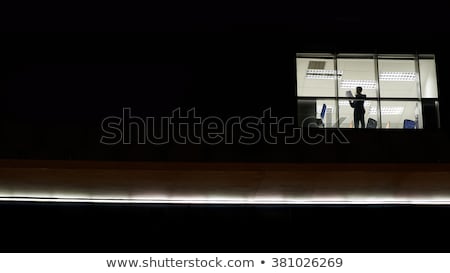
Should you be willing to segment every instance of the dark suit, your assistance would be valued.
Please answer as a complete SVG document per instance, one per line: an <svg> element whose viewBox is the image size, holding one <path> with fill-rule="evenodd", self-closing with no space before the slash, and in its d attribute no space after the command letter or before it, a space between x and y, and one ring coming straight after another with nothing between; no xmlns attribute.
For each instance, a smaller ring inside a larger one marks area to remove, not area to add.
<svg viewBox="0 0 450 273"><path fill-rule="evenodd" d="M361 128L365 128L365 121L364 116L365 112L364 105L364 100L366 99L366 95L361 94L357 94L354 101L350 101L350 104L353 109L354 107L354 118L355 128L359 128L359 123L361 123Z"/></svg>

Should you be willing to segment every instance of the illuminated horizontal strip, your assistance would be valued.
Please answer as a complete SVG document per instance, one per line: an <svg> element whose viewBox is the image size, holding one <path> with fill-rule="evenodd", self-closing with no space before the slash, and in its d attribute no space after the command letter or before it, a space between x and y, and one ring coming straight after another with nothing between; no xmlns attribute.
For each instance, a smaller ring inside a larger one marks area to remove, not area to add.
<svg viewBox="0 0 450 273"><path fill-rule="evenodd" d="M237 205L242 204L256 204L274 204L272 205L281 204L306 204L304 205L312 204L316 205L325 204L338 205L342 204L351 205L356 205L360 204L364 205L369 204L397 204L438 205L450 205L450 198L433 200L425 199L388 198L358 199L329 199L325 198L322 200L319 198L310 199L304 198L285 200L282 199L278 200L239 199L233 200L220 199L196 200L170 199L165 200L151 199L110 199L106 198L100 199L78 198L44 198L22 197L0 197L0 202L32 202L75 203L98 203L121 204L219 204L233 204Z"/></svg>
<svg viewBox="0 0 450 273"><path fill-rule="evenodd" d="M355 88L359 86L363 88L364 89L376 89L377 87L377 85L375 81L371 80L342 80L340 86L340 88Z"/></svg>
<svg viewBox="0 0 450 273"><path fill-rule="evenodd" d="M417 77L416 72L381 72L379 76L379 81L416 81ZM306 79L341 79L343 75L342 71L329 70L309 69L306 73ZM341 83L341 88L354 88L360 86L366 89L377 89L377 84L375 80L343 80Z"/></svg>
<svg viewBox="0 0 450 273"><path fill-rule="evenodd" d="M384 115L399 115L403 114L404 110L404 106L382 106L381 109L381 114ZM376 102L373 104L376 106L371 106L371 102L369 101L365 101L364 103L364 107L370 107L369 114L370 115L377 115L377 109ZM348 100L339 100L339 106L346 106L350 107L350 104Z"/></svg>
<svg viewBox="0 0 450 273"><path fill-rule="evenodd" d="M331 70L313 69L308 69L306 73L306 79L332 79L341 78L343 73L342 71Z"/></svg>
<svg viewBox="0 0 450 273"><path fill-rule="evenodd" d="M381 109L381 114L384 115L402 115L404 111L404 107L400 106L382 106ZM371 107L369 113L369 115L376 115L377 113L377 107Z"/></svg>
<svg viewBox="0 0 450 273"><path fill-rule="evenodd" d="M347 100L339 100L339 106L349 106L350 108L350 104L349 101L358 101L353 99L349 99ZM364 107L369 107L371 104L371 102L366 100L364 103ZM377 103L375 102L374 102L375 104Z"/></svg>
<svg viewBox="0 0 450 273"><path fill-rule="evenodd" d="M380 81L415 81L416 79L416 73L414 72L381 72L379 77Z"/></svg>

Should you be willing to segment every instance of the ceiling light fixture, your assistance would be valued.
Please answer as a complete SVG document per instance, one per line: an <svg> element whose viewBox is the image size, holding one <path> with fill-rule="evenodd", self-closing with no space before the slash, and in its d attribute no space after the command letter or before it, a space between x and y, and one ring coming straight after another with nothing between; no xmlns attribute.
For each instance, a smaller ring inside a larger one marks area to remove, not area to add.
<svg viewBox="0 0 450 273"><path fill-rule="evenodd" d="M363 88L364 89L376 89L377 85L375 81L373 80L342 80L340 84L340 88L355 88L359 86Z"/></svg>
<svg viewBox="0 0 450 273"><path fill-rule="evenodd" d="M308 69L306 72L306 79L335 79L337 78L340 79L344 73L340 70L336 72L336 70L332 70L312 69Z"/></svg>
<svg viewBox="0 0 450 273"><path fill-rule="evenodd" d="M379 77L380 81L415 81L417 77L415 72L381 72Z"/></svg>
<svg viewBox="0 0 450 273"><path fill-rule="evenodd" d="M400 106L382 106L381 109L381 114L384 115L402 115L404 110L404 107ZM369 113L369 115L377 115L377 107L371 107Z"/></svg>
<svg viewBox="0 0 450 273"><path fill-rule="evenodd" d="M350 100L350 101L353 99L350 99L348 100L339 100L339 106L346 106L350 107L349 101ZM369 101L365 101L364 104L365 107L369 107L371 104L371 102Z"/></svg>

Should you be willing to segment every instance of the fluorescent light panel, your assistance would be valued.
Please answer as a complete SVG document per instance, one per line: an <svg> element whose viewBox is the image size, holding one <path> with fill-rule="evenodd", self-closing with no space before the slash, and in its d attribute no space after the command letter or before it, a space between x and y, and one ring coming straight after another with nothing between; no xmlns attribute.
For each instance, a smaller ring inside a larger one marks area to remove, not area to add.
<svg viewBox="0 0 450 273"><path fill-rule="evenodd" d="M340 84L340 88L355 88L359 86L360 86L364 89L376 89L377 85L375 81L373 80L342 80Z"/></svg>
<svg viewBox="0 0 450 273"><path fill-rule="evenodd" d="M416 77L417 77L415 72L381 72L379 77L380 81L416 81Z"/></svg>
<svg viewBox="0 0 450 273"><path fill-rule="evenodd" d="M382 106L381 109L381 114L384 115L402 115L404 110L404 107L400 106ZM377 107L371 107L369 111L369 115L376 115L377 113Z"/></svg>
<svg viewBox="0 0 450 273"><path fill-rule="evenodd" d="M352 100L350 99L348 100L339 100L339 106L346 106L350 107L349 100ZM364 103L365 108L366 107L369 107L371 104L371 102L366 100Z"/></svg>
<svg viewBox="0 0 450 273"><path fill-rule="evenodd" d="M340 70L336 72L336 70L331 70L313 69L308 69L306 72L306 79L334 79L339 78L339 80L342 76L343 72Z"/></svg>
<svg viewBox="0 0 450 273"><path fill-rule="evenodd" d="M399 115L403 114L404 110L404 106L382 106L381 109L381 114L384 115ZM369 113L369 115L376 115L377 113L377 106L372 106L371 108L371 102L365 100L364 105L365 107L370 108ZM350 107L348 100L339 100L339 106L348 106Z"/></svg>

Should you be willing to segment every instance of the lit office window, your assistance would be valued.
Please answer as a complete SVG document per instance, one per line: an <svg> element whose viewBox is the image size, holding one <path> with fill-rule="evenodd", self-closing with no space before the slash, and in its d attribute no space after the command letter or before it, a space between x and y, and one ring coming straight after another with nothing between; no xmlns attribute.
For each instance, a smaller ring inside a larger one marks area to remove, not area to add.
<svg viewBox="0 0 450 273"><path fill-rule="evenodd" d="M418 82L419 83L418 71L416 71L416 61L413 59L406 59L396 58L384 59L378 59L379 79L380 98L419 98Z"/></svg>
<svg viewBox="0 0 450 273"><path fill-rule="evenodd" d="M338 70L342 71L342 77L338 79L338 85L339 89L338 93L339 97L346 97L346 92L350 90L355 90L356 87L359 86L363 87L364 93L370 98L377 98L377 83L375 75L375 65L373 56L371 57L352 58L350 54L348 58L341 57L337 59L337 64Z"/></svg>
<svg viewBox="0 0 450 273"><path fill-rule="evenodd" d="M302 121L301 126L305 127L312 126L310 127L329 128L334 128L338 127L337 122L338 108L336 99L307 98L297 100L298 110L298 119Z"/></svg>
<svg viewBox="0 0 450 273"><path fill-rule="evenodd" d="M321 120L323 123L324 127L328 128L333 127L337 127L337 113L338 109L337 108L337 104L335 99L330 99L322 100L324 99L319 99L317 100L316 101L316 114L317 112L316 118Z"/></svg>
<svg viewBox="0 0 450 273"><path fill-rule="evenodd" d="M336 89L336 78L340 77L339 73L335 68L335 58L325 57L323 58L297 58L297 78L299 79L297 87L297 92L298 96L309 97L335 97Z"/></svg>
<svg viewBox="0 0 450 273"><path fill-rule="evenodd" d="M391 129L389 128L396 129L415 129L422 128L422 120L421 105L419 101L395 101L383 100L380 102L381 106L381 112L382 128ZM375 113L379 109L371 109Z"/></svg>
<svg viewBox="0 0 450 273"><path fill-rule="evenodd" d="M354 108L351 107L350 100L346 99L339 99L339 128L355 128L354 115ZM379 128L379 124L377 122L373 122L378 120L378 116L376 110L378 106L378 100L374 99L368 99L370 100L365 100L364 104L365 114L365 119L364 119L366 127L368 126L374 128ZM366 124L370 121L370 125Z"/></svg>
<svg viewBox="0 0 450 273"><path fill-rule="evenodd" d="M428 56L426 55L422 57L425 59L419 59L420 77L421 86L422 98L438 98L437 85L436 66L435 61L433 56Z"/></svg>
<svg viewBox="0 0 450 273"><path fill-rule="evenodd" d="M363 113L363 121L358 122L359 128L363 122L365 128L404 129L439 128L439 105L436 66L434 55L388 55L366 54L297 54L297 103L299 124L305 126L305 121L317 123L318 127L333 128L355 128L355 118L359 119L355 113L357 108ZM362 111L361 107L354 107L357 86L362 87L362 93L365 97Z"/></svg>

